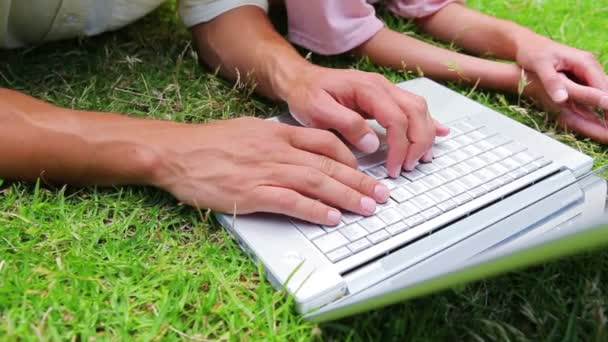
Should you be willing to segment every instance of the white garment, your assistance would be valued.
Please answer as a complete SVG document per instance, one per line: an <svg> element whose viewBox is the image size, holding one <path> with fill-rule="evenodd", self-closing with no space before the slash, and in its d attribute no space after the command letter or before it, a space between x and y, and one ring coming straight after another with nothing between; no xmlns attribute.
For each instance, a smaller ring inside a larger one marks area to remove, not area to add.
<svg viewBox="0 0 608 342"><path fill-rule="evenodd" d="M46 41L94 35L104 32L118 29L139 19L152 11L164 2L164 0L0 0L0 48L12 48L41 43ZM268 11L268 0L179 0L179 13L185 25L190 27L200 23L209 21L231 9L246 5L253 5Z"/></svg>

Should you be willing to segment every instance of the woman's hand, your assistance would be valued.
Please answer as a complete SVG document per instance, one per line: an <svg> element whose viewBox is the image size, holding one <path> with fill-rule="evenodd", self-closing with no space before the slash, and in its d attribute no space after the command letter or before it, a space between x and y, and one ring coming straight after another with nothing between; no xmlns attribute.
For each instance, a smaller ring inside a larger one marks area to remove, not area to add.
<svg viewBox="0 0 608 342"><path fill-rule="evenodd" d="M572 97L567 101L559 103L554 101L549 94L539 78L536 74L528 72L526 76L529 85L525 88L524 95L531 97L536 101L548 112L557 115L557 122L565 129L569 129L579 134L590 138L596 141L604 144L608 144L608 125L604 118L599 117L592 107L576 101ZM564 83L571 82L565 75L560 73L558 76Z"/></svg>
<svg viewBox="0 0 608 342"><path fill-rule="evenodd" d="M571 47L555 42L548 38L532 33L523 38L517 49L516 60L519 65L527 71L535 73L553 102L565 105L567 100L586 106L608 110L608 77L605 73L602 66L592 53Z"/></svg>

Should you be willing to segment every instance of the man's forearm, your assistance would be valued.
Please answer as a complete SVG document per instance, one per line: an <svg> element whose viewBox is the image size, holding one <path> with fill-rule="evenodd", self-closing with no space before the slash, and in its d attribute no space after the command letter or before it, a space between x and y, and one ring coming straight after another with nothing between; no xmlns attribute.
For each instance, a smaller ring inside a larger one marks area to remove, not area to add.
<svg viewBox="0 0 608 342"><path fill-rule="evenodd" d="M502 91L516 92L521 74L521 69L515 65L486 60L437 47L397 32L384 28L368 41L356 49L357 54L367 56L377 64L416 72L420 70L426 75L436 79L452 81L462 81L472 84L477 84L482 87Z"/></svg>
<svg viewBox="0 0 608 342"><path fill-rule="evenodd" d="M518 45L535 33L530 30L515 23L489 16L460 4L450 4L434 14L418 21L422 28L436 38L445 42L453 42L468 51L480 55L491 55L502 59L515 60Z"/></svg>
<svg viewBox="0 0 608 342"><path fill-rule="evenodd" d="M115 114L75 111L57 107L17 92L0 88L0 178L32 181L40 178L44 181L54 183L113 185L114 184L149 184L157 158L157 152L146 145L146 129L158 126L158 121L131 118Z"/></svg>
<svg viewBox="0 0 608 342"><path fill-rule="evenodd" d="M220 16L209 22L197 25L192 28L193 38L197 47L198 53L203 62L213 69L218 69L222 75L230 79L253 80L257 86L256 90L262 94L272 98L284 98L285 85L294 77L301 68L310 65L275 29L264 11L254 6L244 6L232 10Z"/></svg>

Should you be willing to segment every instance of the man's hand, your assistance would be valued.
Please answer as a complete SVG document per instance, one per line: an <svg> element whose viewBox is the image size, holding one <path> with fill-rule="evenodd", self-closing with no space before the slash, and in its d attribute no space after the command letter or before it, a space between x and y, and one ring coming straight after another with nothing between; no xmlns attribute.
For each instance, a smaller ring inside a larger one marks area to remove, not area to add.
<svg viewBox="0 0 608 342"><path fill-rule="evenodd" d="M517 49L516 60L521 67L536 74L553 102L563 104L569 99L574 102L595 108L608 109L608 78L601 65L592 53L574 48L555 42L548 38L531 33L519 45Z"/></svg>
<svg viewBox="0 0 608 342"><path fill-rule="evenodd" d="M356 159L344 144L332 133L318 129L295 127L253 118L241 118L216 122L205 125L192 125L158 132L154 144L159 152L159 168L154 174L152 185L165 189L180 200L196 207L204 207L230 213L270 212L283 214L325 225L337 225L342 214L334 208L344 209L364 215L374 214L376 202L385 202L389 195L389 189L374 179L356 170Z"/></svg>
<svg viewBox="0 0 608 342"><path fill-rule="evenodd" d="M436 135L447 135L449 129L432 119L424 99L397 87L381 75L353 70L342 70L310 66L297 74L302 76L295 79L287 88L285 99L293 116L302 124L309 127L335 130L353 145L364 152L373 153L379 146L379 139L364 119L375 118L387 131L388 154L387 167L390 177L397 177L402 167L407 170L412 170L420 159L427 162L433 158L430 149Z"/></svg>
<svg viewBox="0 0 608 342"><path fill-rule="evenodd" d="M31 181L41 178L46 182L65 184L121 185L126 184L156 186L169 192L186 204L229 212L248 213L259 211L280 213L323 224L334 225L340 221L340 212L333 208L344 209L364 215L370 215L375 211L376 202L386 202L390 193L384 185L356 170L356 159L344 144L332 133L316 129L296 127L252 118L243 118L198 125L135 118L109 113L77 111L57 107L13 91L0 89L0 165L0 178Z"/></svg>

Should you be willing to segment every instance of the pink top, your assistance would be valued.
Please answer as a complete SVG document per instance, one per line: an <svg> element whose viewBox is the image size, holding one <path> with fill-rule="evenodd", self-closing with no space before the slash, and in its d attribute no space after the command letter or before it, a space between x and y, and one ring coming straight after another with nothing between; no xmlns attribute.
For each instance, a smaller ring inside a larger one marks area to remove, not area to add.
<svg viewBox="0 0 608 342"><path fill-rule="evenodd" d="M375 3L379 0L285 0L289 25L289 39L294 43L321 55L332 55L346 52L360 45L375 35L384 25L382 21L376 17L374 7L369 3ZM464 2L464 0L385 0L389 2L388 8L397 15L408 18L421 18L432 14L449 4L455 2Z"/></svg>

